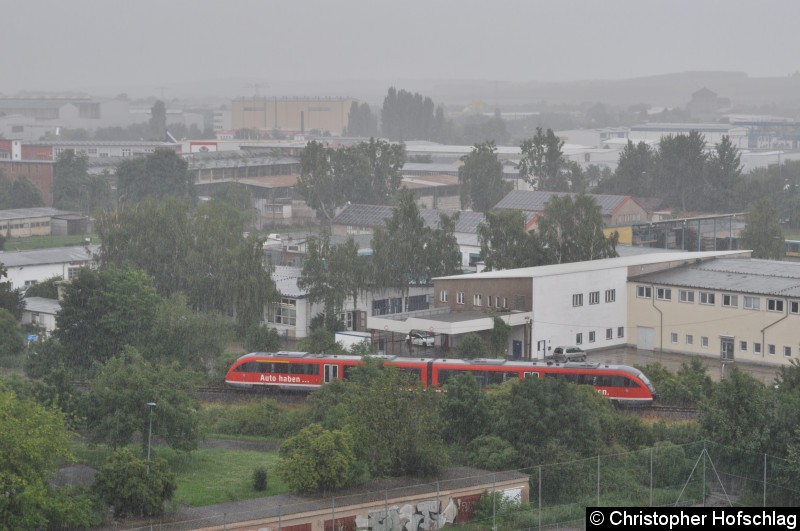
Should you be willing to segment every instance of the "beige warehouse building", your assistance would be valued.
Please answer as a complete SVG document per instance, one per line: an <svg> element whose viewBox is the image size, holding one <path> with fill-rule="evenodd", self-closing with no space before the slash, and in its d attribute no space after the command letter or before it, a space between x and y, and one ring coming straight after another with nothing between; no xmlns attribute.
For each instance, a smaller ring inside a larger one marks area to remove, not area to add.
<svg viewBox="0 0 800 531"><path fill-rule="evenodd" d="M629 275L628 290L628 320L630 329L629 340L640 349L673 351L731 360L782 365L800 357L800 263L737 258L717 258L706 261L690 261L681 267L663 271Z"/></svg>
<svg viewBox="0 0 800 531"><path fill-rule="evenodd" d="M233 129L279 130L285 132L304 133L313 130L330 133L334 135L341 135L347 124L350 110L355 99L349 98L310 98L244 97L232 101L231 121Z"/></svg>

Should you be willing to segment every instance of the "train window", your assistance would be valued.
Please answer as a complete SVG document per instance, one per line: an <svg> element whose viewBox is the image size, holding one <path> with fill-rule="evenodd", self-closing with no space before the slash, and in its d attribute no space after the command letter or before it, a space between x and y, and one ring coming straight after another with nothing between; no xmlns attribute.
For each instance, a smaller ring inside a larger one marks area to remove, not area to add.
<svg viewBox="0 0 800 531"><path fill-rule="evenodd" d="M488 384L500 384L506 381L519 379L518 373L510 371L487 371L487 378Z"/></svg>
<svg viewBox="0 0 800 531"><path fill-rule="evenodd" d="M271 372L275 374L289 374L289 364L285 363L273 363Z"/></svg>
<svg viewBox="0 0 800 531"><path fill-rule="evenodd" d="M259 362L247 362L240 365L236 368L236 372L259 372Z"/></svg>
<svg viewBox="0 0 800 531"><path fill-rule="evenodd" d="M612 386L612 377L608 375L598 375L595 380L595 385L601 387L608 387Z"/></svg>
<svg viewBox="0 0 800 531"><path fill-rule="evenodd" d="M319 365L313 364L290 364L289 367L290 374L297 375L319 375Z"/></svg>
<svg viewBox="0 0 800 531"><path fill-rule="evenodd" d="M422 370L419 368L405 368L399 367L399 372L404 375L409 375L413 377L413 381L417 382L421 381L422 375Z"/></svg>

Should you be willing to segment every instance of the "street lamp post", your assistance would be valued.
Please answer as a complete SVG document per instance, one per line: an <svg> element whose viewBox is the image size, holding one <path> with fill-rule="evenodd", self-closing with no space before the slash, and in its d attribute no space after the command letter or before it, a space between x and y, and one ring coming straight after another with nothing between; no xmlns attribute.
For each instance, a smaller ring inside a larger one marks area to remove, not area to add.
<svg viewBox="0 0 800 531"><path fill-rule="evenodd" d="M149 414L149 425L148 436L147 459L147 474L149 477L150 466L151 444L152 428L152 424L153 410L157 404L154 402L150 402L146 404L149 408L150 413Z"/></svg>

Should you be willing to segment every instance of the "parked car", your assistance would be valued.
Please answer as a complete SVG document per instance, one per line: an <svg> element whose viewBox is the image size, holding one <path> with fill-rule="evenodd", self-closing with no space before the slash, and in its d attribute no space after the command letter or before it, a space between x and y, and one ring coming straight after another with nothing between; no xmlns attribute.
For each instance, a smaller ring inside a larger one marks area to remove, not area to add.
<svg viewBox="0 0 800 531"><path fill-rule="evenodd" d="M412 330L409 334L411 341L412 345L418 346L429 347L434 347L435 339L434 335L423 332L417 331Z"/></svg>
<svg viewBox="0 0 800 531"><path fill-rule="evenodd" d="M559 363L574 361L585 361L586 357L586 352L578 347L566 347L560 346L554 348L552 355L547 357Z"/></svg>

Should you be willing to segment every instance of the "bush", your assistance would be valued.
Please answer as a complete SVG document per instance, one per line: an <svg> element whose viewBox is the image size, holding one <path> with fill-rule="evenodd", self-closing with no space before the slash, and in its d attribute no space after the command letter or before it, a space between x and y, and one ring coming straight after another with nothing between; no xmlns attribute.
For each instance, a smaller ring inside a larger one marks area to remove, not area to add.
<svg viewBox="0 0 800 531"><path fill-rule="evenodd" d="M259 467L254 470L253 475L253 486L254 490L259 491L263 491L267 490L267 472L265 468Z"/></svg>
<svg viewBox="0 0 800 531"><path fill-rule="evenodd" d="M252 325L247 331L245 341L245 347L250 352L273 352L279 350L281 345L280 337L276 329L258 325Z"/></svg>

